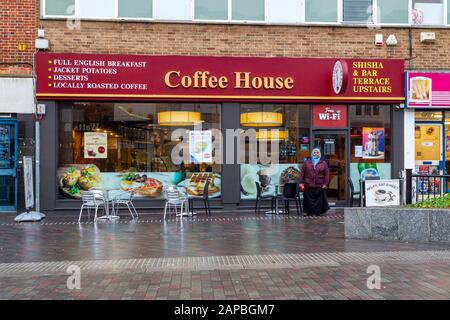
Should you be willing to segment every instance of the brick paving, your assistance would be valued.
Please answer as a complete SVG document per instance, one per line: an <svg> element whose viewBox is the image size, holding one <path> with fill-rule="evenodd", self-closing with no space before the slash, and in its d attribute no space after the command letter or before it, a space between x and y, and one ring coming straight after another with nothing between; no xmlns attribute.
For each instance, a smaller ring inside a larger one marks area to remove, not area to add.
<svg viewBox="0 0 450 320"><path fill-rule="evenodd" d="M312 260L327 253L349 257L331 264L301 265L266 264L262 263L246 268L238 268L226 265L198 270L192 267L159 269L152 268L142 269L117 268L112 271L106 268L87 272L81 271L81 290L68 290L66 283L69 275L58 273L14 273L0 272L0 299L144 299L157 300L242 299L246 300L277 299L450 299L450 246L445 244L428 244L351 240L344 239L342 212L334 211L324 218L312 219L295 216L286 217L256 216L252 214L219 214L210 218L200 217L193 219L162 221L159 216L142 216L139 221L132 222L123 216L121 223L83 224L73 224L75 217L48 217L44 223L14 224L5 217L0 217L0 269L8 263L22 270L29 262L61 264L68 261L75 261L93 264L103 260L113 263L125 259L138 263L145 260L166 257L185 259L195 257L230 256L255 257L259 255L278 255L289 254L304 257L310 254ZM368 277L367 268L372 262L381 267L381 290L368 290L366 283ZM398 253L398 259L389 258L388 252ZM357 259L356 253L367 259ZM423 254L427 259L419 259Z"/></svg>

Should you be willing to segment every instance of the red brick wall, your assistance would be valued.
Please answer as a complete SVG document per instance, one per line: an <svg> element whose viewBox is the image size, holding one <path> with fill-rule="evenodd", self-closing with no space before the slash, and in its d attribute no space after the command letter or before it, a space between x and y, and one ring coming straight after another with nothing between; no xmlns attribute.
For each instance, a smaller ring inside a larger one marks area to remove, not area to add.
<svg viewBox="0 0 450 320"><path fill-rule="evenodd" d="M260 26L152 23L130 22L102 22L82 21L80 30L70 30L63 21L42 20L53 52L111 53L168 55L172 54L187 55L246 56L328 57L340 57L357 58L361 57L380 58L409 58L409 30L404 28L384 28L375 30L362 27L319 27L289 26ZM405 67L413 69L450 69L450 56L448 52L450 45L450 29L424 29L412 28L413 58L411 64L405 59ZM375 47L374 42L376 33L383 33L385 41L390 34L396 34L398 45L390 48L385 44L381 47ZM436 31L436 42L432 44L420 44L420 32Z"/></svg>
<svg viewBox="0 0 450 320"><path fill-rule="evenodd" d="M34 42L36 35L38 17L36 14L38 11L36 3L37 0L0 0L0 75L27 75L31 74L31 68L28 64L33 62ZM26 46L25 52L19 52L18 45L22 41Z"/></svg>

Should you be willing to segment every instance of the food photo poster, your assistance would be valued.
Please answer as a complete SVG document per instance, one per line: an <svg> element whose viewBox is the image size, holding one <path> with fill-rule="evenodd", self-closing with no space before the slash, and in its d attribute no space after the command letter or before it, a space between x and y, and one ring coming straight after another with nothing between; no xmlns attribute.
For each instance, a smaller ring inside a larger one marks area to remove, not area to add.
<svg viewBox="0 0 450 320"><path fill-rule="evenodd" d="M384 159L385 149L385 133L384 128L376 128L364 127L363 130L363 159Z"/></svg>
<svg viewBox="0 0 450 320"><path fill-rule="evenodd" d="M58 186L59 194L62 198L81 199L81 192L94 189L108 190L108 195L110 199L122 196L127 193L133 192L136 198L159 199L164 199L164 191L167 186L178 186L180 191L185 192L190 196L197 197L202 197L206 182L209 182L208 196L212 198L219 198L221 195L221 176L219 173L207 172L138 172L131 171L121 172L101 172L98 167L92 164L71 164L58 168Z"/></svg>
<svg viewBox="0 0 450 320"><path fill-rule="evenodd" d="M257 194L256 181L260 184L263 194L275 194L277 189L280 194L282 191L283 185L291 181L299 182L300 172L299 164L274 164L270 165L250 164L241 164L241 199L256 199Z"/></svg>

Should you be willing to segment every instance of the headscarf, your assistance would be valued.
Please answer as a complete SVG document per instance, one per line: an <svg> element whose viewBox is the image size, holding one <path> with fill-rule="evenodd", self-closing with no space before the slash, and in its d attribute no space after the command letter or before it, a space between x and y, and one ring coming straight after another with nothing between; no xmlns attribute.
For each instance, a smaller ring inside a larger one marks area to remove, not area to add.
<svg viewBox="0 0 450 320"><path fill-rule="evenodd" d="M316 167L316 166L319 162L321 158L321 152L319 148L314 148L311 153L311 158L314 168ZM314 154L316 150L318 153L318 154L316 157Z"/></svg>

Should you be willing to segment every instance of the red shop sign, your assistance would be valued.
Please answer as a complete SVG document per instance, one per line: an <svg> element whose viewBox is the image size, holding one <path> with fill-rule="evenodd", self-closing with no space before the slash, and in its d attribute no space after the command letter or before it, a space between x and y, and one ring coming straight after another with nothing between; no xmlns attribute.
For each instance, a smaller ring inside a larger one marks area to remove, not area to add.
<svg viewBox="0 0 450 320"><path fill-rule="evenodd" d="M232 101L301 102L305 101L326 103L339 101L343 103L366 102L402 103L404 99L404 61L399 59L345 59L323 58L279 58L174 56L122 55L64 53L49 53L39 52L36 56L37 94L38 99L64 99L75 100L98 99L104 100L197 101Z"/></svg>
<svg viewBox="0 0 450 320"><path fill-rule="evenodd" d="M347 106L343 105L313 105L313 126L317 128L347 128Z"/></svg>

